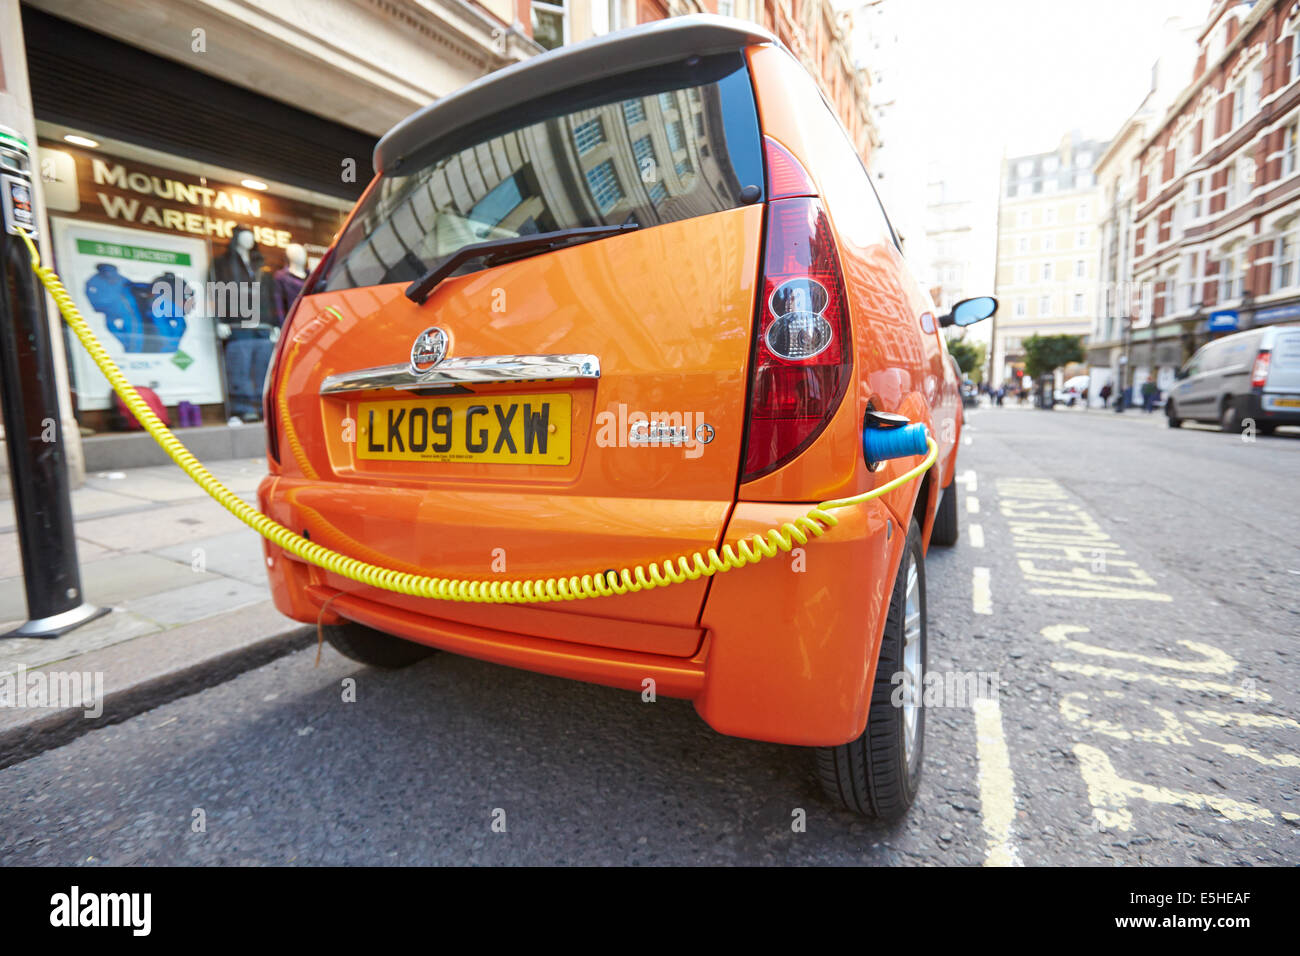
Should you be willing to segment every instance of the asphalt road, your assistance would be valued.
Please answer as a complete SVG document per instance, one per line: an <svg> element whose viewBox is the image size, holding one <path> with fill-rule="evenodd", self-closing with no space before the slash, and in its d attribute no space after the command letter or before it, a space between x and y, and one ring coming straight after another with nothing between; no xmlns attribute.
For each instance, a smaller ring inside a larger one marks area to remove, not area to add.
<svg viewBox="0 0 1300 956"><path fill-rule="evenodd" d="M805 753L793 748L724 738L709 731L686 702L641 697L443 655L396 674L359 667L326 648L319 668L305 651L0 771L0 864L856 863L865 864L1295 864L1300 861L1300 667L1295 644L1300 632L1300 431L1250 442L1204 429L1169 430L1142 415L1004 408L973 411L960 459L962 540L928 556L932 672L997 675L998 694L973 704L946 697L929 711L925 778L916 807L900 826L874 825L830 808L821 798ZM356 702L343 701L347 678L356 680ZM802 809L807 830L791 827Z"/></svg>

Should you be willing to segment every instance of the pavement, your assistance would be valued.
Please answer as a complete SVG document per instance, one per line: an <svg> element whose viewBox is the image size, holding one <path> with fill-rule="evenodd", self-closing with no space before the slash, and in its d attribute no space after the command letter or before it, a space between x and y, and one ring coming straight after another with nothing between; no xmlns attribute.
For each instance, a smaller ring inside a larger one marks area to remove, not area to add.
<svg viewBox="0 0 1300 956"><path fill-rule="evenodd" d="M1159 415L982 407L970 413L959 462L961 540L927 555L931 674L996 676L996 693L971 702L945 692L927 710L926 766L918 800L905 820L893 826L865 822L824 802L804 750L725 737L708 730L688 703L575 683L441 653L396 673L365 668L331 651L291 647L110 725L59 740L0 771L0 864L382 864L386 863L1212 865L1300 864L1300 515L1295 496L1300 430L1248 441L1207 428L1167 429ZM186 548L231 533L211 515L129 550L185 565ZM220 613L190 627L235 620ZM126 653L129 640L96 653Z"/></svg>
<svg viewBox="0 0 1300 956"><path fill-rule="evenodd" d="M269 600L259 536L214 502L174 465L92 473L71 496L84 593L90 602L111 608L111 613L54 639L0 637L0 675L26 669L95 671L104 675L106 716L90 723L38 710L0 709L0 767L44 744L52 745L105 721L119 720L198 685L205 666L214 681L230 675L233 662L264 663L270 648L285 648L283 637L290 633L301 647L302 627L278 614ZM0 498L0 635L26 620L24 584L11 498ZM208 463L209 470L240 496L255 504L255 487L265 472L265 460L246 458Z"/></svg>

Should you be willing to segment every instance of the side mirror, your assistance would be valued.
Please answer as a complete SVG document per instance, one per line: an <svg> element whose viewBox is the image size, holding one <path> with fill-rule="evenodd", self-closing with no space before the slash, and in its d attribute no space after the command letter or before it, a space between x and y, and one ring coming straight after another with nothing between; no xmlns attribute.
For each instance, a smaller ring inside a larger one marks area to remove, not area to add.
<svg viewBox="0 0 1300 956"><path fill-rule="evenodd" d="M939 321L941 326L946 327L955 325L959 327L969 326L992 316L996 312L998 305L996 298L989 296L982 296L963 300L957 303L948 314L941 317Z"/></svg>
<svg viewBox="0 0 1300 956"><path fill-rule="evenodd" d="M1176 371L1175 376L1176 380L1182 380L1188 378L1190 374L1189 370L1186 366Z"/></svg>

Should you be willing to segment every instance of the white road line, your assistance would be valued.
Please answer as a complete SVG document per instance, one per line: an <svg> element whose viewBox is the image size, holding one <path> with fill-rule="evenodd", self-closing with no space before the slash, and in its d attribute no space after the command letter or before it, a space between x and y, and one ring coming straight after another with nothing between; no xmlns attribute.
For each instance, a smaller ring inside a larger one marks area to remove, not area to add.
<svg viewBox="0 0 1300 956"><path fill-rule="evenodd" d="M983 530L981 524L971 524L969 528L969 538L971 546L975 548L983 548L985 543Z"/></svg>
<svg viewBox="0 0 1300 956"><path fill-rule="evenodd" d="M973 514L979 513L980 509L980 503L978 498L973 495L968 495L966 499L966 508L968 513Z"/></svg>
<svg viewBox="0 0 1300 956"><path fill-rule="evenodd" d="M977 739L978 773L982 822L987 838L986 866L1023 866L1014 843L1013 825L1016 812L1014 782L999 704L996 699L976 699L973 703Z"/></svg>
<svg viewBox="0 0 1300 956"><path fill-rule="evenodd" d="M992 604L989 569L984 567L974 567L973 571L972 586L973 610L975 614L993 614Z"/></svg>

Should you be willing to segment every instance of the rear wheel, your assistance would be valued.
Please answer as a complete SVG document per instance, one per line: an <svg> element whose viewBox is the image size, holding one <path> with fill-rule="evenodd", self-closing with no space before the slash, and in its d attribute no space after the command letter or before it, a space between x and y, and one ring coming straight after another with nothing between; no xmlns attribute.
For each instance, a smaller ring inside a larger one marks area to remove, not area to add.
<svg viewBox="0 0 1300 956"><path fill-rule="evenodd" d="M893 591L880 650L866 729L860 737L841 746L816 748L815 758L818 778L828 798L846 808L876 819L891 820L903 816L911 805L919 787L923 759L925 715L922 702L927 640L925 574L919 526L913 519Z"/></svg>
<svg viewBox="0 0 1300 956"><path fill-rule="evenodd" d="M412 665L436 652L434 648L402 639L351 621L345 620L338 624L321 626L324 638L335 650L352 660L371 666L388 669L398 669Z"/></svg>
<svg viewBox="0 0 1300 956"><path fill-rule="evenodd" d="M1174 402L1171 398L1166 405L1167 426L1171 428L1177 428L1181 427L1183 420L1177 416Z"/></svg>
<svg viewBox="0 0 1300 956"><path fill-rule="evenodd" d="M954 546L959 538L958 497L955 479L946 488L942 489L931 535L931 543L940 546Z"/></svg>
<svg viewBox="0 0 1300 956"><path fill-rule="evenodd" d="M1240 432L1240 419L1236 401L1231 398L1229 398L1224 401L1220 417L1220 427L1223 432Z"/></svg>

